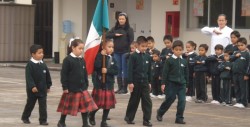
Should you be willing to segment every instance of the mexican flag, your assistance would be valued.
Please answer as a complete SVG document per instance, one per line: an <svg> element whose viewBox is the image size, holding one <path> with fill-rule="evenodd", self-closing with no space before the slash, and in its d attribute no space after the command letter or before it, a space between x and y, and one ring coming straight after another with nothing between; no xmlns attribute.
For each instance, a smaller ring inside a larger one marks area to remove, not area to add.
<svg viewBox="0 0 250 127"><path fill-rule="evenodd" d="M106 32L109 28L109 24L108 7L107 0L98 0L98 1L93 18L90 28L85 45L84 58L86 62L86 67L88 74L92 74L94 68L94 64L95 58L99 49L99 47L101 43L103 31L103 29L106 29Z"/></svg>

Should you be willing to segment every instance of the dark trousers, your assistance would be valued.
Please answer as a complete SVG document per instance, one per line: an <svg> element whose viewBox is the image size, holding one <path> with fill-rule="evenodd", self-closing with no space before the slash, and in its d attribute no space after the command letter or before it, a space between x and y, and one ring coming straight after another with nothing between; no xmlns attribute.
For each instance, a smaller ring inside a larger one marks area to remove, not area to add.
<svg viewBox="0 0 250 127"><path fill-rule="evenodd" d="M195 72L195 76L194 80L195 78L196 93L196 99L199 100L207 101L207 85L206 76L207 76L206 72Z"/></svg>
<svg viewBox="0 0 250 127"><path fill-rule="evenodd" d="M178 99L177 110L176 116L176 120L183 120L184 118L183 116L185 108L186 100L185 101L186 94L185 96L186 92L186 87L182 84L170 83L168 84L167 84L165 88L165 92L166 96L164 101L161 105L158 111L158 114L161 116L163 116L168 110L174 101L175 101L177 95Z"/></svg>
<svg viewBox="0 0 250 127"><path fill-rule="evenodd" d="M233 74L234 85L236 100L237 103L240 103L244 105L245 106L249 105L248 104L248 80L244 80L244 75L242 74Z"/></svg>
<svg viewBox="0 0 250 127"><path fill-rule="evenodd" d="M188 89L186 95L189 96L195 96L195 90L194 77L193 76L189 76L189 85L187 87Z"/></svg>
<svg viewBox="0 0 250 127"><path fill-rule="evenodd" d="M152 107L152 103L151 99L149 95L150 91L149 86L148 84L134 84L134 88L132 93L131 94L128 104L126 112L126 116L125 117L132 121L134 120L137 109L140 102L141 99L141 105L143 113L143 120L147 121L151 119Z"/></svg>
<svg viewBox="0 0 250 127"><path fill-rule="evenodd" d="M153 77L151 84L153 96L154 95L158 96L156 95L162 95L161 88L161 80L159 80L159 77Z"/></svg>
<svg viewBox="0 0 250 127"><path fill-rule="evenodd" d="M211 83L212 90L211 88L212 92L212 96L213 100L215 100L221 102L220 97L220 75L211 75L212 80Z"/></svg>
<svg viewBox="0 0 250 127"><path fill-rule="evenodd" d="M27 102L22 115L22 119L29 119L29 118L31 115L31 113L33 110L37 100L38 100L39 108L39 121L42 122L46 122L47 120L47 96L40 97L33 94L29 94L31 95L28 95Z"/></svg>
<svg viewBox="0 0 250 127"><path fill-rule="evenodd" d="M226 103L229 104L230 104L232 100L231 95L231 79L221 79L221 85L220 83L221 89L220 93L221 101Z"/></svg>

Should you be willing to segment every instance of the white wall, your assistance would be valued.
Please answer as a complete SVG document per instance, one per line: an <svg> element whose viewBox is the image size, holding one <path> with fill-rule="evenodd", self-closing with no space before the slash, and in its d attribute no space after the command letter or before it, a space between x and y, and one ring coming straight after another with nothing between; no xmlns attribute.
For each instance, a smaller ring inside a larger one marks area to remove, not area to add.
<svg viewBox="0 0 250 127"><path fill-rule="evenodd" d="M16 3L21 4L32 4L32 0L16 0Z"/></svg>
<svg viewBox="0 0 250 127"><path fill-rule="evenodd" d="M165 47L163 42L162 40L165 34L165 25L166 11L178 11L180 10L180 6L178 5L172 5L172 0L152 0L151 8L151 36L154 37L156 44L156 48L160 50ZM180 1L182 0L178 0Z"/></svg>

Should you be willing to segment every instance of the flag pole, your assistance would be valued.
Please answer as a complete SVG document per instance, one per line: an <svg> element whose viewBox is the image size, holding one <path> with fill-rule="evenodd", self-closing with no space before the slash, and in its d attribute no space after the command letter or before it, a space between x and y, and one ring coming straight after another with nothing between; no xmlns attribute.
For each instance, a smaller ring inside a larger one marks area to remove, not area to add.
<svg viewBox="0 0 250 127"><path fill-rule="evenodd" d="M102 43L103 49L105 47L106 43L106 30L107 29L103 28L102 37ZM106 56L105 55L101 56L103 57L102 60L103 58L102 63L102 68L106 68ZM104 73L102 73L102 83L104 84L106 81L106 74ZM104 0L102 0L102 4L104 5Z"/></svg>

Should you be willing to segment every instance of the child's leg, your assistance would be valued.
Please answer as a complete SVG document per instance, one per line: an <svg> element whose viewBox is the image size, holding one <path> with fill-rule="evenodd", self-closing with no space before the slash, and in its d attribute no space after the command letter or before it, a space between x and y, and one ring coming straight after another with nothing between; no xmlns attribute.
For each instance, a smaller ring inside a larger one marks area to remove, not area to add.
<svg viewBox="0 0 250 127"><path fill-rule="evenodd" d="M39 115L40 115L39 119L40 123L43 122L47 122L47 97L46 96L44 97L40 97L38 98L39 108Z"/></svg>
<svg viewBox="0 0 250 127"><path fill-rule="evenodd" d="M139 88L139 85L134 84L134 88L132 93L131 93L127 108L126 113L125 119L131 121L133 121L138 107L140 100L141 92L142 94L141 88Z"/></svg>
<svg viewBox="0 0 250 127"><path fill-rule="evenodd" d="M206 76L207 76L205 72L201 72L200 75L202 76L199 77L200 81L201 93L201 100L206 101L207 101L207 89Z"/></svg>
<svg viewBox="0 0 250 127"><path fill-rule="evenodd" d="M152 92L151 91L152 94L157 96L158 95L157 86L157 80L154 78L152 78L151 86Z"/></svg>
<svg viewBox="0 0 250 127"><path fill-rule="evenodd" d="M110 109L103 109L102 122L106 122Z"/></svg>
<svg viewBox="0 0 250 127"><path fill-rule="evenodd" d="M161 105L159 109L158 110L158 114L159 116L163 116L168 110L174 101L175 101L177 92L178 88L177 90L177 85L172 83L170 83L165 87L166 91L166 97L164 101Z"/></svg>
<svg viewBox="0 0 250 127"><path fill-rule="evenodd" d="M143 120L145 121L149 121L151 119L152 109L152 101L149 95L149 91L150 91L148 86L148 85L141 88L142 90L141 101L141 105L143 113Z"/></svg>
<svg viewBox="0 0 250 127"><path fill-rule="evenodd" d="M186 90L185 86L180 86L178 92L177 91L178 101L177 110L176 117L176 121L183 121L184 117L183 116L185 108L186 101L185 100L185 94Z"/></svg>
<svg viewBox="0 0 250 127"><path fill-rule="evenodd" d="M197 72L195 72L195 77L194 78L196 90L196 99L199 100L201 99L201 88L200 81L199 77L200 79L200 74Z"/></svg>
<svg viewBox="0 0 250 127"><path fill-rule="evenodd" d="M225 94L225 101L227 104L231 104L232 103L231 100L232 102L231 93L231 80L229 79L225 79L224 82L225 85L224 86L225 92L224 96Z"/></svg>
<svg viewBox="0 0 250 127"><path fill-rule="evenodd" d="M22 118L20 119L24 120L28 120L30 116L32 111L33 111L37 98L35 95L28 95L27 102L24 109L22 116Z"/></svg>
<svg viewBox="0 0 250 127"><path fill-rule="evenodd" d="M234 74L233 76L234 84L234 91L236 99L236 103L241 103L240 100L240 89L239 80L243 80L238 78L240 78L238 74Z"/></svg>
<svg viewBox="0 0 250 127"><path fill-rule="evenodd" d="M88 113L81 113L83 125L83 127L89 127L87 117L88 119Z"/></svg>
<svg viewBox="0 0 250 127"><path fill-rule="evenodd" d="M93 111L89 113L89 121L91 125L95 125L96 124L95 120L95 116L96 112L100 109Z"/></svg>
<svg viewBox="0 0 250 127"><path fill-rule="evenodd" d="M220 101L219 94L220 96L220 80L219 75L212 75L212 94L213 100Z"/></svg>
<svg viewBox="0 0 250 127"><path fill-rule="evenodd" d="M68 115L63 115L62 113L59 121L59 122L61 125L65 125L66 116Z"/></svg>
<svg viewBox="0 0 250 127"><path fill-rule="evenodd" d="M240 88L240 101L245 107L248 106L248 80L244 80L244 75L241 75L240 78L241 80L239 82L240 86L239 84Z"/></svg>

